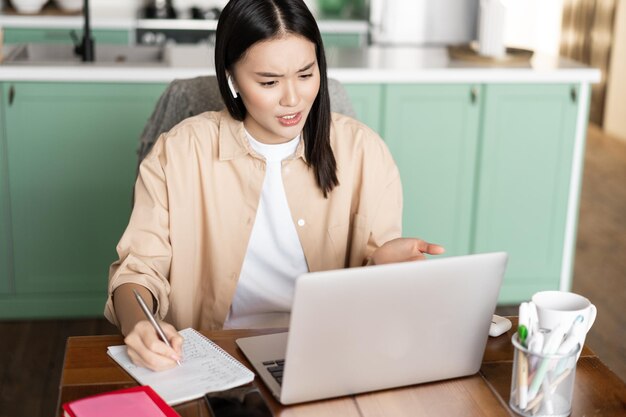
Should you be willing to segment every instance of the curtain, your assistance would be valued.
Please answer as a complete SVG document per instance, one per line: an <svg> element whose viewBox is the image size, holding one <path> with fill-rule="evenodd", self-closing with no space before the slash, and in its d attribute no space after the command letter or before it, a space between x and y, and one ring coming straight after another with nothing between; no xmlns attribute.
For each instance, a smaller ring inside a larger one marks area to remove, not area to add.
<svg viewBox="0 0 626 417"><path fill-rule="evenodd" d="M590 110L590 121L602 127L606 90L606 83L608 72L610 68L610 56L613 33L615 11L618 0L563 0L562 31L560 49L561 56L567 57L596 68L600 69L602 74L600 83L592 85L592 90Z"/></svg>

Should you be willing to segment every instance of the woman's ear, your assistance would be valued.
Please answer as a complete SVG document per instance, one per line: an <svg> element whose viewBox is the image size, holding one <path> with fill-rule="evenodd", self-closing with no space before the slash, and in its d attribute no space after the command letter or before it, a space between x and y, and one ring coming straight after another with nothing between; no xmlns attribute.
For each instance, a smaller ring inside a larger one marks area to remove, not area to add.
<svg viewBox="0 0 626 417"><path fill-rule="evenodd" d="M232 80L232 76L231 75L227 73L227 83L233 97L233 98L237 98L238 97L238 93L235 88Z"/></svg>

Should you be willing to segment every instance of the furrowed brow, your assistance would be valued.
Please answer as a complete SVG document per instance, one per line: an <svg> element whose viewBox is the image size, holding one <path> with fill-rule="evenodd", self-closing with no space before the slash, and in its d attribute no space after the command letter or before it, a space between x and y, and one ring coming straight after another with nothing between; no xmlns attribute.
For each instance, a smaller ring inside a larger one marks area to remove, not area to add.
<svg viewBox="0 0 626 417"><path fill-rule="evenodd" d="M284 77L284 74L273 73L269 72L255 72L256 75L263 77L273 78L277 78ZM306 71L311 69L315 64L315 62L313 61L297 71L298 73Z"/></svg>
<svg viewBox="0 0 626 417"><path fill-rule="evenodd" d="M314 66L315 62L311 62L304 67L299 70L298 71L298 72L302 72L306 71L310 69Z"/></svg>
<svg viewBox="0 0 626 417"><path fill-rule="evenodd" d="M283 74L279 74L267 72L255 72L256 75L263 77L277 78L285 76Z"/></svg>

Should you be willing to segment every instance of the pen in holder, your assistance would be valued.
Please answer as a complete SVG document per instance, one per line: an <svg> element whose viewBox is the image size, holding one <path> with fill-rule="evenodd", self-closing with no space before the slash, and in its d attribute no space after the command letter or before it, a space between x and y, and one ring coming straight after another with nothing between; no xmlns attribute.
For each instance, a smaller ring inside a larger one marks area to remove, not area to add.
<svg viewBox="0 0 626 417"><path fill-rule="evenodd" d="M556 353L550 354L532 351L521 344L517 332L512 338L514 349L514 358L511 383L511 392L509 404L514 411L523 416L532 417L566 417L570 415L571 409L575 376L577 354L581 347L578 343L569 351L565 353Z"/></svg>

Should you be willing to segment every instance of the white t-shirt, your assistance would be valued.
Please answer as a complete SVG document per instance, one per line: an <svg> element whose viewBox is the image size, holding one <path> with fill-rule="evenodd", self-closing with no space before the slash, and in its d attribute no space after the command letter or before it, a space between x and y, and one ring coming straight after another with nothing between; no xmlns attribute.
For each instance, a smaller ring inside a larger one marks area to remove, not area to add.
<svg viewBox="0 0 626 417"><path fill-rule="evenodd" d="M259 204L233 302L224 326L224 328L232 328L287 327L293 298L295 279L303 273L307 272L308 268L301 244L298 237L285 194L281 170L283 160L294 154L300 140L300 136L282 144L265 144L257 141L246 131L251 147L266 159L266 171Z"/></svg>

